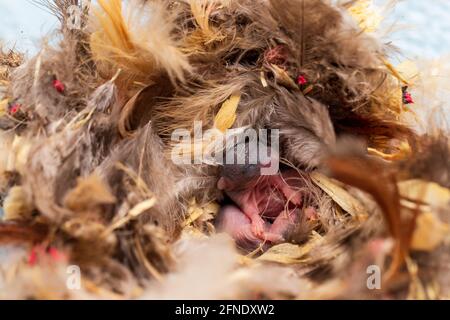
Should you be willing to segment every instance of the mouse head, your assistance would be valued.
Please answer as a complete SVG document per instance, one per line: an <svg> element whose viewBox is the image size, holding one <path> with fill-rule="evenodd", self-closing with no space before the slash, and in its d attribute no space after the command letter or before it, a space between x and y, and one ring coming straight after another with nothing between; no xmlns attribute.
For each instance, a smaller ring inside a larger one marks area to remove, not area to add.
<svg viewBox="0 0 450 320"><path fill-rule="evenodd" d="M229 157L226 159L233 159L232 163L225 163L222 168L221 173L221 178L219 182L219 189L228 190L247 186L252 181L257 179L260 175L262 166L258 160L257 162L257 157L251 157L250 154L249 142L242 142L227 150L227 155L233 155L233 157ZM239 161L235 160L239 159Z"/></svg>
<svg viewBox="0 0 450 320"><path fill-rule="evenodd" d="M256 180L260 177L260 173L261 167L257 164L243 164L241 165L235 164L231 165L224 165L221 171L221 177L218 184L218 188L221 190L230 190L242 188L247 188L249 184Z"/></svg>

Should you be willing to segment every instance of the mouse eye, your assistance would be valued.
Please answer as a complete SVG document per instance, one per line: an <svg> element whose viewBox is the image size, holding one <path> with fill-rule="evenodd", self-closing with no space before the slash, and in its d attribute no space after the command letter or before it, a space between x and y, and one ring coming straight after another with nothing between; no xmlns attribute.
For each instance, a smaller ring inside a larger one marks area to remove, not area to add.
<svg viewBox="0 0 450 320"><path fill-rule="evenodd" d="M243 175L246 177L253 177L259 175L260 171L260 167L258 165L254 164L247 164L243 166Z"/></svg>
<svg viewBox="0 0 450 320"><path fill-rule="evenodd" d="M226 150L226 155L228 156L232 155L233 163L225 164L223 168L222 175L234 181L249 180L249 179L254 177L260 175L260 170L261 166L257 163L253 162L257 161L257 157L250 156L250 150L254 150L249 147L249 141L245 140L244 141L236 144L232 147Z"/></svg>

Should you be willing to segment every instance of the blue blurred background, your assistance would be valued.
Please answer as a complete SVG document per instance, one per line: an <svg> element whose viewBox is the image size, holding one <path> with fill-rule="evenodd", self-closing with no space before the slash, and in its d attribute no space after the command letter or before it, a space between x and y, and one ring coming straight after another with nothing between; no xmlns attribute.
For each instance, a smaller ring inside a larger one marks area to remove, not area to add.
<svg viewBox="0 0 450 320"><path fill-rule="evenodd" d="M438 57L450 52L450 0L399 0L391 15L390 21L396 21L396 29L402 29L392 34L391 39L401 49L405 57L412 58L429 58ZM38 46L41 37L57 26L56 20L47 12L37 6L30 0L0 0L0 17L1 21L0 38L7 46L15 46L30 53L34 52ZM377 4L389 0L375 0Z"/></svg>

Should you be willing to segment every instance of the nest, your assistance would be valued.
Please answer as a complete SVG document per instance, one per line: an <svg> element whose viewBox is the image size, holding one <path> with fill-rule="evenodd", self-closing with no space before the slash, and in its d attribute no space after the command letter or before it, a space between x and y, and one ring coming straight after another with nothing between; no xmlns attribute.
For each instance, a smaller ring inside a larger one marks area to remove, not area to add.
<svg viewBox="0 0 450 320"><path fill-rule="evenodd" d="M446 132L436 129L420 134L407 119L413 118L411 89L415 90L416 74L411 77L393 67L388 61L393 48L376 39L374 17L365 1L291 0L211 0L137 1L101 0L92 9L80 1L58 0L43 3L62 23L56 32L57 45L44 44L36 56L29 58L3 48L0 55L0 125L1 131L0 200L4 213L0 228L0 281L2 298L65 299L271 299L394 298L433 299L450 297L448 272L450 189L449 142ZM237 247L229 236L217 232L214 224L225 196L217 187L221 166L209 163L176 165L171 159L173 130L183 129L193 132L194 120L220 133L232 128L279 129L283 163L299 171L311 194L311 203L319 215L302 223L287 242L246 252ZM373 267L382 275L381 282L368 283ZM79 27L74 29L70 12L78 14Z"/></svg>

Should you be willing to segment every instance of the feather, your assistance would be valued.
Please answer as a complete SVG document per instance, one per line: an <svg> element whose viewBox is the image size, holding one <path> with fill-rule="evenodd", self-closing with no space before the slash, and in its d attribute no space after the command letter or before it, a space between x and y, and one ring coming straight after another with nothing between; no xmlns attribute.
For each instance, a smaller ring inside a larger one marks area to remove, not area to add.
<svg viewBox="0 0 450 320"><path fill-rule="evenodd" d="M372 195L383 211L386 223L389 231L396 244L393 250L393 259L389 269L386 275L385 281L389 282L396 276L400 268L404 263L410 249L411 241L413 235L417 213L405 218L401 213L400 202L400 196L394 171L378 160L369 158L357 153L345 155L334 155L326 160L326 164L330 171L333 177L342 182L360 189ZM377 175L365 174L371 172L375 172L380 173Z"/></svg>
<svg viewBox="0 0 450 320"><path fill-rule="evenodd" d="M222 105L226 101L237 92L242 92L244 87L251 85L252 81L258 81L249 75L244 74L240 74L226 81L213 81L207 82L195 89L195 93L176 96L169 100L155 106L153 121L155 130L160 134L166 136L170 136L173 130L180 129L193 130L193 121L201 121L203 126L212 128L214 120L214 115Z"/></svg>
<svg viewBox="0 0 450 320"><path fill-rule="evenodd" d="M421 275L431 273L445 288L448 270L437 266L448 254L448 245L444 239L448 223L447 205L429 208L434 218L419 215L425 204L401 194L398 181L420 179L449 187L449 145L445 133L420 136L403 120L417 113L403 104L402 86L409 84L419 107L438 106L449 99L433 97L445 84L434 63L422 77L405 73L389 64L389 47L364 30L373 29L362 5L362 28L355 23L345 9L358 2L326 0L129 0L98 0L92 13L80 0L42 0L62 24L56 34L58 41L48 41L36 55L22 63L20 55L0 51L0 98L4 111L0 126L11 131L0 135L5 156L17 151L17 159L6 165L6 156L1 158L1 176L0 204L7 193L7 218L29 219L31 224L0 224L0 249L12 243L31 245L42 242L62 247L70 262L83 268L83 283L92 296L117 298L212 297L228 298L251 297L255 292L269 298L287 297L380 298L379 294L366 290L366 265L390 266L384 280L395 280L383 286L386 293L406 297L408 285L427 284ZM280 130L281 171L288 167L298 171L305 192L305 213L287 240L296 243L275 247L260 260L238 256L231 242L216 240L213 222L217 208L209 204L230 202L217 187L221 169L216 162L177 165L170 159L173 129L192 129L194 121L202 121L202 129L213 129L219 133L232 128ZM362 139L361 149L356 152L336 149L336 141L348 134ZM19 268L13 280L45 279L52 270L45 265L26 269L45 272L28 274ZM82 11L82 30L70 30L66 24L70 16L67 10L73 3ZM47 296L48 291L24 285L1 296ZM328 173L344 183L338 184L313 172L317 168L328 168ZM10 116L8 103L21 104L20 116ZM405 260L414 280L400 277ZM268 265L268 261L294 263L282 269ZM53 89L55 78L65 86L64 93ZM188 234L201 238L203 242L185 241ZM422 242L431 234L438 236L431 242ZM45 224L45 232L37 231L36 224ZM281 276L282 270L291 272L291 276ZM204 273L208 281L197 281ZM311 288L299 294L299 288ZM393 252L388 242L393 238ZM197 282L198 292L191 292ZM415 252L418 247L429 251Z"/></svg>
<svg viewBox="0 0 450 320"><path fill-rule="evenodd" d="M187 59L178 48L177 44L172 35L174 27L171 16L165 11L162 2L132 1L126 9L126 16L123 12L122 1L118 0L99 0L100 8L95 10L95 22L99 28L92 34L90 42L95 60L105 67L101 69L106 73L116 72L118 68L122 70L121 80L132 84L141 83L150 84L152 80L162 72L167 74L173 82L177 80L184 81L185 73L190 72L191 68ZM109 78L114 75L110 73Z"/></svg>
<svg viewBox="0 0 450 320"><path fill-rule="evenodd" d="M36 224L32 225L24 223L12 222L5 223L0 223L0 244L3 245L8 244L31 245L39 243L43 241L47 237L48 233L48 227L44 224Z"/></svg>
<svg viewBox="0 0 450 320"><path fill-rule="evenodd" d="M228 100L224 102L221 108L217 114L215 118L214 127L223 132L224 132L232 127L236 120L236 113L241 97L240 95L236 94L231 96Z"/></svg>
<svg viewBox="0 0 450 320"><path fill-rule="evenodd" d="M313 169L320 165L323 156L327 153L329 148L334 146L336 137L333 126L326 107L313 99L306 98L300 93L294 94L281 89L275 107L275 115L272 121L274 128L279 128L281 137L284 141L284 148L285 156L289 161L302 168Z"/></svg>
<svg viewBox="0 0 450 320"><path fill-rule="evenodd" d="M194 18L197 25L203 34L205 38L209 41L213 41L216 36L216 33L210 23L210 17L212 12L215 8L218 5L219 1L203 0L189 0L189 4Z"/></svg>

